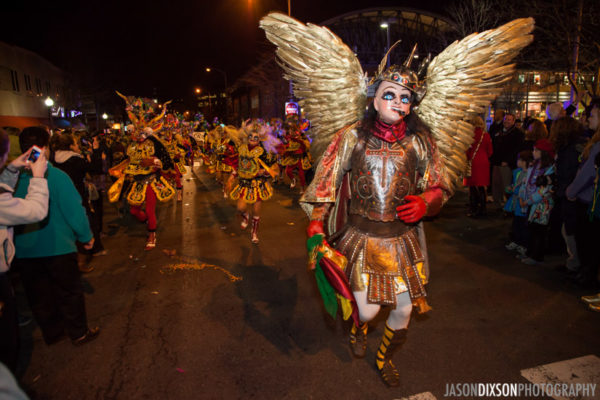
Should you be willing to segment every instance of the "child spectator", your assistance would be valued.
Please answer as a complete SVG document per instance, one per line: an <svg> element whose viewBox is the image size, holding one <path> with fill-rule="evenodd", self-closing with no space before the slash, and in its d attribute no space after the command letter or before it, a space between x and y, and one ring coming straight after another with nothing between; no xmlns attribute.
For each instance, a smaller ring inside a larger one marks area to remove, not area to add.
<svg viewBox="0 0 600 400"><path fill-rule="evenodd" d="M511 242L504 246L509 250L516 250L519 254L524 255L526 251L526 247L528 243L528 232L527 228L528 206L519 201L519 193L524 191L520 190L525 186L528 170L533 160L533 155L531 151L525 150L519 153L517 161L517 167L513 172L513 180L507 191L509 192L510 196L504 208L505 212L514 214L510 234Z"/></svg>
<svg viewBox="0 0 600 400"><path fill-rule="evenodd" d="M526 256L522 260L523 264L534 265L543 261L544 255L545 244L550 216L550 212L554 204L553 197L554 166L553 163L555 154L553 147L550 141L546 139L540 139L535 144L533 152L534 161L527 175L525 188L524 199L520 199L521 205L526 205L530 207L528 219L529 241Z"/></svg>

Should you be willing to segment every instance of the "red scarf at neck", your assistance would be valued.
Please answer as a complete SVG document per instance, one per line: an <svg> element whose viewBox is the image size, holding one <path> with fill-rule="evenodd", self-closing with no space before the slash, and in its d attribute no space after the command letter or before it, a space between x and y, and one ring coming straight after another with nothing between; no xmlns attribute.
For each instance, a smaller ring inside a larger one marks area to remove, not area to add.
<svg viewBox="0 0 600 400"><path fill-rule="evenodd" d="M402 119L396 123L392 125L387 124L377 119L373 128L372 133L377 137L387 142L392 143L402 140L405 136L406 126L404 119Z"/></svg>

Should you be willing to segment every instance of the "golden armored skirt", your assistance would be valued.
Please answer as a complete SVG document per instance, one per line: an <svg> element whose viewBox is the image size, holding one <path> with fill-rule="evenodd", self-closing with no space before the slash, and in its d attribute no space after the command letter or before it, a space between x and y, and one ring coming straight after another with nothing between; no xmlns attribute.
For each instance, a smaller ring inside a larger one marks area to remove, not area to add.
<svg viewBox="0 0 600 400"><path fill-rule="evenodd" d="M239 182L230 193L231 200L236 200L241 199L250 204L260 200L265 201L272 197L273 193L272 187L266 178L257 178L253 179L239 179Z"/></svg>
<svg viewBox="0 0 600 400"><path fill-rule="evenodd" d="M338 233L332 238L331 243L347 258L348 263L345 271L353 291L367 291L367 300L372 303L386 305L395 305L397 294L408 291L413 301L417 298L424 298L425 294L424 286L427 282L427 278L424 268L424 258L421 252L417 233L415 228L408 226L399 234L375 232L362 226L352 225L352 215L350 222ZM373 225L378 224L387 228L383 222L367 221ZM353 220L366 220L359 217Z"/></svg>
<svg viewBox="0 0 600 400"><path fill-rule="evenodd" d="M283 157L279 163L283 166L294 166L300 163L300 165L303 170L307 170L311 168L312 164L310 155L303 156L297 155L289 155Z"/></svg>
<svg viewBox="0 0 600 400"><path fill-rule="evenodd" d="M225 172L230 173L234 171L233 167L222 162L218 161L216 170L220 172Z"/></svg>
<svg viewBox="0 0 600 400"><path fill-rule="evenodd" d="M129 204L136 206L143 204L145 200L147 188L149 184L151 188L155 193L159 201L166 201L172 198L175 194L175 190L167 181L164 177L157 178L153 173L152 175L142 176L135 176L133 180L128 188L126 197ZM113 184L109 190L109 202L116 202L120 197L122 190L126 185L124 181L126 176L123 176Z"/></svg>

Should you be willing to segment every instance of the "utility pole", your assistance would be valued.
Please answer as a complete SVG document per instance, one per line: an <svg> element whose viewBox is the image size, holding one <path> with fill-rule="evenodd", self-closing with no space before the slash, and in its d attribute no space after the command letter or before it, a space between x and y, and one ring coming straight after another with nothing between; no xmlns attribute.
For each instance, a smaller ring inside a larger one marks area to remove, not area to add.
<svg viewBox="0 0 600 400"><path fill-rule="evenodd" d="M577 83L578 61L582 22L583 6L583 0L579 0L578 14L577 29L574 44L573 53L572 76L572 83L571 88L570 97L571 105L575 97L575 87L574 87ZM578 104L576 104L575 114L578 115Z"/></svg>

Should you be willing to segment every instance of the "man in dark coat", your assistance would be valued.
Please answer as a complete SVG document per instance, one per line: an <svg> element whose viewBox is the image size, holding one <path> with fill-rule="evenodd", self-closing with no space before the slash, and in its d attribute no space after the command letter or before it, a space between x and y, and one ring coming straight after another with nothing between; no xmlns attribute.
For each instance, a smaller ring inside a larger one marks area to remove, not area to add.
<svg viewBox="0 0 600 400"><path fill-rule="evenodd" d="M505 188L511 183L512 175L512 171L516 166L517 154L521 149L524 138L524 133L515 126L515 116L511 114L506 114L503 121L503 129L492 136L493 148L493 154L490 160L492 165L492 192L495 206L501 209L503 205Z"/></svg>

